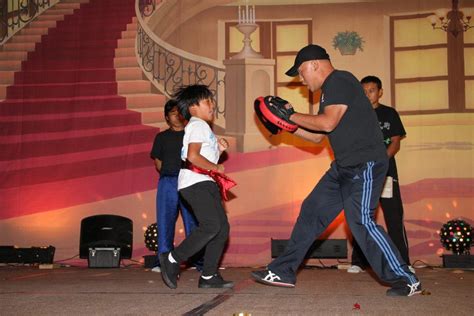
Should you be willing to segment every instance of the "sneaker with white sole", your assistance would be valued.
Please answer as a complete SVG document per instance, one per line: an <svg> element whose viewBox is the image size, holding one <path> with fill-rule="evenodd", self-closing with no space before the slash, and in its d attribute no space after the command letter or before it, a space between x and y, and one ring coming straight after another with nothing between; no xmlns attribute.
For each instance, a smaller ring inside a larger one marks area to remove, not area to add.
<svg viewBox="0 0 474 316"><path fill-rule="evenodd" d="M353 273L356 274L354 273L366 272L362 268L356 265L352 265L352 266L348 268L347 272L349 273Z"/></svg>
<svg viewBox="0 0 474 316"><path fill-rule="evenodd" d="M262 270L258 271L253 271L251 274L254 279L258 282L263 284L281 287L294 288L295 284L291 282L282 279L281 277L274 273L270 270Z"/></svg>
<svg viewBox="0 0 474 316"><path fill-rule="evenodd" d="M151 271L157 273L161 273L161 268L160 266L156 266L152 268Z"/></svg>
<svg viewBox="0 0 474 316"><path fill-rule="evenodd" d="M180 269L180 267L178 263L174 263L169 260L168 255L169 257L169 252L167 252L159 255L160 264L161 268L161 274L164 282L168 287L172 289L176 289L177 287L177 280L179 275Z"/></svg>
<svg viewBox="0 0 474 316"><path fill-rule="evenodd" d="M412 296L416 294L418 294L422 292L421 284L418 280L418 282L411 284L405 284L407 283L401 284L396 284L386 291L386 295L389 296Z"/></svg>
<svg viewBox="0 0 474 316"><path fill-rule="evenodd" d="M198 287L201 288L231 288L234 286L234 282L225 280L222 277L219 273L215 273L210 279L205 279L201 276L199 280Z"/></svg>

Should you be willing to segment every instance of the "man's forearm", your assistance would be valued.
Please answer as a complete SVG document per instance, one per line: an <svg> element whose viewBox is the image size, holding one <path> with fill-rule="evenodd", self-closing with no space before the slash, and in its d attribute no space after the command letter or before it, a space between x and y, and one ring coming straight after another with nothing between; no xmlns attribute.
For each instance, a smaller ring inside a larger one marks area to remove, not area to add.
<svg viewBox="0 0 474 316"><path fill-rule="evenodd" d="M324 139L325 135L326 134L314 133L310 132L305 130L301 128L298 128L293 134L301 138L315 143L319 143Z"/></svg>
<svg viewBox="0 0 474 316"><path fill-rule="evenodd" d="M325 131L328 127L325 123L324 115L314 115L298 113L296 113L291 116L291 120L300 126L301 126L307 129L318 131Z"/></svg>

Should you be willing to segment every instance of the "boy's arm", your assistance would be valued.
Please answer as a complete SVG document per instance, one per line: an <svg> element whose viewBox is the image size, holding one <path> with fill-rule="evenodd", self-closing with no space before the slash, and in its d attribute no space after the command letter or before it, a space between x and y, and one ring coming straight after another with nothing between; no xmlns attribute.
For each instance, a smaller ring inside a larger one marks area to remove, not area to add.
<svg viewBox="0 0 474 316"><path fill-rule="evenodd" d="M229 145L228 141L224 138L219 138L218 141L218 148L221 155L222 153L223 152L228 149Z"/></svg>
<svg viewBox="0 0 474 316"><path fill-rule="evenodd" d="M389 157L390 158L394 157L398 152L400 149L400 145L402 137L400 136L392 136L391 138L391 142L387 148L387 154Z"/></svg>
<svg viewBox="0 0 474 316"><path fill-rule="evenodd" d="M160 173L161 172L162 162L162 161L156 158L155 157L154 162L156 170Z"/></svg>
<svg viewBox="0 0 474 316"><path fill-rule="evenodd" d="M187 158L192 164L200 168L207 170L217 171L220 172L224 172L224 166L221 164L215 164L211 162L199 153L202 145L202 143L189 143L188 147Z"/></svg>
<svg viewBox="0 0 474 316"><path fill-rule="evenodd" d="M406 132L404 128L403 124L398 113L395 109L391 108L391 116L389 120L391 127L390 131L392 135L390 135L390 143L387 149L387 155L391 158L397 154L400 149L401 145L401 140L406 137Z"/></svg>

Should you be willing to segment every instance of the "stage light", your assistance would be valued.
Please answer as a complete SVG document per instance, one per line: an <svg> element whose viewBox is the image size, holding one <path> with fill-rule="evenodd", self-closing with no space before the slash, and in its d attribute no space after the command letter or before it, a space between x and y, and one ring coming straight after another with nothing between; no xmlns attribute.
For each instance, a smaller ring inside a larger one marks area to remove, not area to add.
<svg viewBox="0 0 474 316"><path fill-rule="evenodd" d="M158 224L154 223L150 225L149 225L146 230L144 234L145 240L145 245L147 249L151 251L156 252L158 251L157 234L158 234L157 225Z"/></svg>
<svg viewBox="0 0 474 316"><path fill-rule="evenodd" d="M450 250L456 255L469 255L472 242L472 227L466 222L462 220L458 219L459 220L452 220L443 225L441 229L439 234L441 243L445 249Z"/></svg>
<svg viewBox="0 0 474 316"><path fill-rule="evenodd" d="M144 267L150 269L154 268L157 264L157 257L156 253L158 252L158 243L157 239L158 233L157 224L153 223L146 228L144 235L144 242L147 249L154 252L156 254L152 255L147 255L143 256L144 262Z"/></svg>

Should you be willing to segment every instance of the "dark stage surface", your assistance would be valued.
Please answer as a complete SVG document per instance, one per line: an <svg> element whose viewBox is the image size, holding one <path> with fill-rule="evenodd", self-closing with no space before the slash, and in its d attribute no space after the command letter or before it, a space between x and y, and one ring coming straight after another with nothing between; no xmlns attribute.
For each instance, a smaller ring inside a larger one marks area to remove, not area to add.
<svg viewBox="0 0 474 316"><path fill-rule="evenodd" d="M180 315L188 313L188 315L231 315L243 312L253 315L433 315L474 315L474 271L447 269L417 269L417 274L421 280L425 290L424 294L411 297L386 297L385 292L387 288L377 283L369 273L349 274L346 270L324 269L304 269L300 272L296 288L290 289L264 286L250 280L250 268L229 268L221 271L224 278L236 281L235 290L198 289L197 284L199 273L194 270L184 270L176 290L168 289L161 280L161 275L139 267L114 269L60 268L49 270L42 270L37 267L21 267L1 266L0 271L0 315Z"/></svg>

